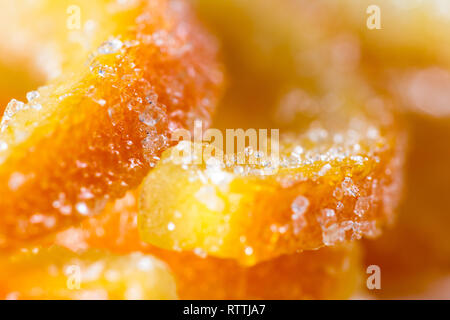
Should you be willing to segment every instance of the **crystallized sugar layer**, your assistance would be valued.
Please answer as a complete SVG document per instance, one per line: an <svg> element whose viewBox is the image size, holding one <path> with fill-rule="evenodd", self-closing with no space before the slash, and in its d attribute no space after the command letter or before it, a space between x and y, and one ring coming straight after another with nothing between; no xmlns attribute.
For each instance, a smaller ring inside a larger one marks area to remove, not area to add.
<svg viewBox="0 0 450 320"><path fill-rule="evenodd" d="M109 198L121 197L129 189L138 185L149 169L155 165L162 151L169 147L171 133L178 128L190 128L193 119L202 119L206 125L215 103L222 75L216 61L216 44L197 24L185 4L179 1L154 0L150 1L135 1L134 5L111 9L112 3L108 1L98 8L105 16L98 27L102 40L81 64L77 59L63 68L62 75L27 96L27 104L13 99L6 108L0 127L0 246L11 246L22 240L40 235L78 220L87 215L100 211ZM83 1L83 7L89 6L92 1ZM97 9L99 3L91 5ZM55 25L56 29L66 27ZM108 30L107 36L102 30Z"/></svg>
<svg viewBox="0 0 450 320"><path fill-rule="evenodd" d="M172 157L187 149L199 149L184 142L165 154L163 160L145 180L141 195L139 227L143 240L165 249L176 249L203 252L216 257L236 259L242 264L249 265L301 250L313 249L363 237L375 237L395 219L394 209L401 194L402 165L404 141L403 129L391 111L396 107L389 98L372 86L367 76L363 44L357 36L342 28L339 20L327 19L334 8L323 11L322 2L298 1L216 1L198 0L197 4L202 15L221 40L231 86L219 108L214 126L225 129L238 127L280 129L280 157L275 159L249 148L222 162L197 154L192 157ZM257 165L235 163L234 158L258 159ZM234 16L239 23L231 23L227 16ZM203 159L200 165L195 163L198 158ZM208 150L210 146L199 147Z"/></svg>
<svg viewBox="0 0 450 320"><path fill-rule="evenodd" d="M62 247L53 246L47 249L24 250L20 253L7 257L2 255L0 263L0 299L68 299L72 300L109 299L177 299L174 280L165 264L151 256L135 253L119 256L96 250L91 250L78 254Z"/></svg>
<svg viewBox="0 0 450 320"><path fill-rule="evenodd" d="M50 245L55 243L75 251L99 248L119 254L125 254L138 251L155 256L168 264L175 278L178 296L182 299L345 299L351 296L359 283L360 271L360 251L357 244L347 244L280 257L249 268L241 266L234 260L215 258L198 249L194 253L163 250L142 242L137 231L137 200L132 193L128 193L124 198L108 204L101 215L84 220L79 227L72 227L44 240L39 240L41 244Z"/></svg>
<svg viewBox="0 0 450 320"><path fill-rule="evenodd" d="M393 127L387 130L376 127L361 118L342 125L346 130L337 132L329 126L320 126L315 122L301 134L288 133L280 135L279 154L276 158L271 150L265 155L247 148L242 156L249 161L241 165L234 161L238 156L221 162L208 151L211 146L183 142L164 153L161 161L144 181L141 193L139 228L142 240L165 249L199 251L218 257L236 259L243 264L250 265L285 254L334 245L344 241L377 236L383 228L394 220L394 211L400 192L404 140L395 134ZM195 162L202 158L201 165Z"/></svg>

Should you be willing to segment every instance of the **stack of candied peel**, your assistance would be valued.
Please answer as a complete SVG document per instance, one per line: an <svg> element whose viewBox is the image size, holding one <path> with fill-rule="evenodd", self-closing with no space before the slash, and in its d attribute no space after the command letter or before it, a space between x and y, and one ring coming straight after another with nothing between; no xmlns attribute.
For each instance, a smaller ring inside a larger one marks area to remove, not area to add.
<svg viewBox="0 0 450 320"><path fill-rule="evenodd" d="M26 94L27 103L12 99L5 108L0 127L0 299L348 299L363 289L366 266L377 264L388 279L385 296L412 287L413 279L433 279L449 272L447 224L446 203L431 206L427 200L435 194L432 187L436 182L448 191L449 164L437 156L446 146L434 138L438 131L450 135L446 105L450 86L449 51L431 35L450 23L449 16L437 18L436 3L406 9L388 1L208 0L183 1L179 0L88 1L84 0L42 0L25 3L0 0L2 23L11 27L1 28L0 69L3 78L15 74L9 88L0 93L2 100L42 82L46 84ZM212 127L227 139L227 128L278 130L277 140L264 153L252 144L219 158L213 139L177 141L178 132L196 133L198 122L204 131ZM366 7L376 1L382 11L383 30L371 30L366 25ZM428 256L432 268L403 257L412 252ZM401 201L404 172L409 183ZM406 272L410 277L407 283L397 275ZM433 151L425 156L419 149L425 146ZM432 183L423 176L426 170L431 174Z"/></svg>

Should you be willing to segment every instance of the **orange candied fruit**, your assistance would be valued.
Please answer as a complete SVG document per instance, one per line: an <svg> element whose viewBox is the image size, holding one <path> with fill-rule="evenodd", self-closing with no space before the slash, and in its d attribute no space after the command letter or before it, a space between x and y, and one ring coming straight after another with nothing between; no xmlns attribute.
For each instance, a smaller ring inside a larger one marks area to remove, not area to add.
<svg viewBox="0 0 450 320"><path fill-rule="evenodd" d="M314 123L301 134L284 134L280 136L279 153L275 158L270 150L265 156L258 150L243 151L253 158L259 152L258 163L241 165L229 160L222 161L208 150L212 147L207 144L200 145L186 141L166 151L155 169L145 179L142 187L140 204L139 228L142 239L151 244L165 249L178 250L203 251L215 257L237 259L241 264L250 265L282 255L336 244L343 241L377 236L385 225L392 223L400 187L403 141L390 130L385 131L361 119L350 123L345 131L339 132ZM202 159L199 164L191 159Z"/></svg>
<svg viewBox="0 0 450 320"><path fill-rule="evenodd" d="M66 247L74 251L89 250L96 248L110 251L116 254L127 254L138 251L155 256L169 265L176 282L179 299L347 299L353 294L359 283L361 260L359 247L356 243L339 245L333 247L282 256L249 268L239 265L235 260L215 258L207 255L203 252L179 252L160 249L140 241L137 226L137 200L133 193L128 193L125 197L108 204L101 215L84 220L79 227L72 227L47 238L44 242L48 245L55 244Z"/></svg>
<svg viewBox="0 0 450 320"><path fill-rule="evenodd" d="M166 265L153 257L137 253L121 256L117 256L100 251L90 250L81 254L77 254L65 248L53 246L47 249L37 249L29 250L7 257L0 258L0 299L123 299L177 299L174 280Z"/></svg>
<svg viewBox="0 0 450 320"><path fill-rule="evenodd" d="M86 63L71 63L63 69L62 75L35 91L28 94L28 104L13 99L9 104L2 119L0 137L0 246L8 247L72 223L87 215L100 211L108 199L122 197L126 191L138 185L149 170L157 162L162 151L171 146L171 132L178 128L189 128L194 119L201 119L207 123L218 96L222 75L216 59L216 41L203 31L184 2L158 0L154 1L137 1L135 6L120 11L120 17L106 16L99 27L104 42L91 51ZM105 15L111 11L107 1L101 8ZM111 30L106 38L101 30ZM93 1L83 1L85 6Z"/></svg>

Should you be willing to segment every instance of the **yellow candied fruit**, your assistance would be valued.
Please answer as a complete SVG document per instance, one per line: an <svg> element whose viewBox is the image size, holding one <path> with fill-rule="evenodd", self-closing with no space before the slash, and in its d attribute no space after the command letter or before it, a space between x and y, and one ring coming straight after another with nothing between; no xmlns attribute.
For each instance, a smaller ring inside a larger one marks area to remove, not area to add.
<svg viewBox="0 0 450 320"><path fill-rule="evenodd" d="M116 11L109 9L113 2L107 1L99 8L91 1L83 1L83 7L91 5L105 14L100 30L109 30L108 38L99 30L103 42L94 48L85 62L79 64L77 59L64 68L61 76L28 95L29 103L12 100L6 109L0 127L0 247L16 246L21 242L62 227L101 210L109 198L122 197L126 191L139 184L148 171L158 160L161 152L171 145L171 132L178 128L189 128L193 118L198 118L208 122L216 100L221 80L221 72L216 60L216 43L196 22L185 2L158 0L154 1L136 1L136 5Z"/></svg>
<svg viewBox="0 0 450 320"><path fill-rule="evenodd" d="M271 151L257 157L256 162L251 162L260 150L244 150L244 158L248 160L244 165L235 162L239 155L222 161L210 151L212 146L184 141L164 153L161 162L145 179L141 190L139 224L140 235L144 241L164 249L202 251L216 257L237 259L242 264L250 265L285 254L333 245L342 241L377 236L385 225L392 223L400 190L403 141L391 133L379 131L361 119L348 124L346 131L339 132L313 124L302 134L285 134L280 137L279 152L275 158Z"/></svg>
<svg viewBox="0 0 450 320"><path fill-rule="evenodd" d="M174 280L168 268L165 264L151 256L137 253L122 256L118 256L96 250L90 250L80 254L75 253L65 248L53 246L47 249L32 249L7 257L0 257L0 298L5 299L121 299L177 299L176 289Z"/></svg>
<svg viewBox="0 0 450 320"><path fill-rule="evenodd" d="M179 299L348 299L359 286L361 261L360 249L357 243L339 245L327 248L282 256L249 268L239 265L235 260L214 258L201 251L191 252L179 252L161 249L142 242L139 236L137 226L137 200L133 193L128 193L125 197L108 204L101 215L84 220L80 226L67 229L39 242L49 245L55 244L74 250L104 249L117 254L127 254L138 251L155 256L169 265L175 278Z"/></svg>

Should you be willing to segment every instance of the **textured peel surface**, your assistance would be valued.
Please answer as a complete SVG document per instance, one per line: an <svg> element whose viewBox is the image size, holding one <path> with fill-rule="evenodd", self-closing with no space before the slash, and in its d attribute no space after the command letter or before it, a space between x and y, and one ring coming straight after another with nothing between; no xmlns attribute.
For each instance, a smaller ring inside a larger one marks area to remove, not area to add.
<svg viewBox="0 0 450 320"><path fill-rule="evenodd" d="M127 190L138 185L147 172L158 160L161 152L171 144L171 133L178 128L190 128L193 119L201 119L207 124L215 102L222 77L216 58L216 43L199 26L183 1L137 1L134 6L123 8L108 15L110 1L100 3L82 0L83 8L91 3L94 11L104 13L99 36L103 42L94 48L83 63L74 62L63 68L62 74L43 87L27 95L29 102L25 104L16 100L10 102L3 117L0 132L0 245L14 247L16 240L25 240L76 221L85 216L99 211L109 198L122 197ZM107 38L102 30L107 30Z"/></svg>
<svg viewBox="0 0 450 320"><path fill-rule="evenodd" d="M283 256L248 268L240 265L234 259L222 259L209 256L204 252L198 250L193 253L185 251L181 252L161 249L141 241L137 228L137 200L133 193L128 193L125 197L107 205L104 212L99 216L86 219L77 227L72 227L40 242L47 245L56 244L74 250L87 250L91 248L100 248L119 254L126 254L137 251L153 255L168 264L175 278L178 296L182 299L345 299L351 296L359 284L360 276L361 254L357 243L347 243L328 248Z"/></svg>
<svg viewBox="0 0 450 320"><path fill-rule="evenodd" d="M248 160L242 164L237 163L239 156L223 162L209 151L212 145L184 142L164 153L161 161L145 179L141 190L139 224L142 240L165 249L180 250L202 250L213 256L236 259L241 263L250 265L285 254L328 246L344 241L377 236L385 226L391 224L395 217L394 211L400 192L403 141L397 137L380 132L363 122L355 122L339 133L315 125L299 135L280 135L279 152L275 158L271 151L252 160L256 152L246 150L242 156Z"/></svg>

